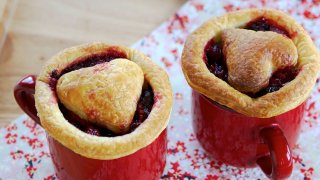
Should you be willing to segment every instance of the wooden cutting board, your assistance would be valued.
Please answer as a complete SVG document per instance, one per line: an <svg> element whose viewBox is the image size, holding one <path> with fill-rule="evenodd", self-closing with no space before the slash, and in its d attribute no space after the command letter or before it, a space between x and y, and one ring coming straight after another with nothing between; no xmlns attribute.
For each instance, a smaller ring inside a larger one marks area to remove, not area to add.
<svg viewBox="0 0 320 180"><path fill-rule="evenodd" d="M37 74L46 60L62 49L74 45L95 41L99 41L129 46L150 32L173 14L185 1L181 0L98 0L93 1L87 0L79 0L75 1L69 0L19 0L16 11L5 42L0 55L0 127L3 127L23 113L16 104L13 95L13 90L15 83L25 75L32 74Z"/></svg>

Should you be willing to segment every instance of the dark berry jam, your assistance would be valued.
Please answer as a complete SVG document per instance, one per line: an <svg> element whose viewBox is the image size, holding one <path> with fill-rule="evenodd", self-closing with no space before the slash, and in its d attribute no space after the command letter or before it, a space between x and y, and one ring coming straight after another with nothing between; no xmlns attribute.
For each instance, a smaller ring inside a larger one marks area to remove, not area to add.
<svg viewBox="0 0 320 180"><path fill-rule="evenodd" d="M61 71L60 76L69 72L82 68L91 67L102 63L109 62L114 59L119 58L127 58L126 54L123 52L112 50L113 51L108 50L107 53L93 54L75 61L67 67Z"/></svg>
<svg viewBox="0 0 320 180"><path fill-rule="evenodd" d="M248 23L245 27L245 29L247 29L257 31L272 31L286 36L289 37L289 33L284 29L281 27L277 25L277 23L272 20L269 20L263 17L256 19Z"/></svg>
<svg viewBox="0 0 320 180"><path fill-rule="evenodd" d="M206 64L209 71L219 78L225 81L227 81L228 77L228 72L226 64L224 58L222 50L222 46L220 43L216 43L212 38L206 45L205 48L204 56L204 60Z"/></svg>
<svg viewBox="0 0 320 180"><path fill-rule="evenodd" d="M90 126L86 128L84 132L91 135L97 136L101 136L101 130L100 130L97 128L93 126Z"/></svg>
<svg viewBox="0 0 320 180"><path fill-rule="evenodd" d="M281 88L287 83L293 80L298 75L299 71L297 68L293 67L284 67L286 68L279 69L275 72L273 73L271 78L270 78L268 86L260 91L254 95L253 96L253 97L257 97L265 95L265 94L273 92L278 90Z"/></svg>
<svg viewBox="0 0 320 180"><path fill-rule="evenodd" d="M130 129L131 132L135 129L142 123L143 123L150 113L152 109L152 107L154 103L154 96L153 91L150 85L146 84L145 84L142 91L140 98L138 102L135 114Z"/></svg>
<svg viewBox="0 0 320 180"><path fill-rule="evenodd" d="M55 90L58 79L63 75L69 72L83 68L95 66L95 65L107 62L109 62L112 60L119 58L127 58L127 56L125 53L115 49L111 48L110 47L107 51L102 53L89 55L88 56L79 58L74 61L68 66L59 73L57 70L53 70L51 73L49 85L50 85L51 89Z"/></svg>
<svg viewBox="0 0 320 180"><path fill-rule="evenodd" d="M114 59L119 58L127 58L126 54L122 52L114 50L110 50L106 53L95 54L75 60L74 63L65 68L59 74L57 70L52 71L49 84L52 90L56 91L56 85L58 80L62 75L75 70L87 67L91 67L101 63L108 62ZM97 136L109 137L113 137L118 136L123 134L116 134L106 128L100 126L83 119L66 108L63 104L59 102L59 107L62 113L67 121L76 127L86 133ZM154 103L154 96L153 91L150 85L146 81L143 87L142 92L140 98L138 102L136 111L134 116L133 121L130 127L129 133L135 130L147 118L151 111Z"/></svg>

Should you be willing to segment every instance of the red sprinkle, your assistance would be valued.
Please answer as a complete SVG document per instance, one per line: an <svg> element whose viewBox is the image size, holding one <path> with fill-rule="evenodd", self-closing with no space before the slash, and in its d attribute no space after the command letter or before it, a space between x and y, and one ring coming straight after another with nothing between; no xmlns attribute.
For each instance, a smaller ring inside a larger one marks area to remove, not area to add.
<svg viewBox="0 0 320 180"><path fill-rule="evenodd" d="M320 18L320 14L318 15L315 14L308 10L305 10L304 12L304 16L309 19L313 19L311 20L315 19Z"/></svg>

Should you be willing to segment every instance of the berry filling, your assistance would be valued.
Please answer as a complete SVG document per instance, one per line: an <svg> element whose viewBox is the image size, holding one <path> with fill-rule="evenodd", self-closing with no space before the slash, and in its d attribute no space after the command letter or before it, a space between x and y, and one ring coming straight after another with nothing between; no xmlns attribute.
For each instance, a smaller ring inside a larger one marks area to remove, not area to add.
<svg viewBox="0 0 320 180"><path fill-rule="evenodd" d="M276 22L267 19L263 17L262 17L248 23L245 27L245 29L247 29L257 31L271 31L284 35L288 37L290 37L288 32L282 28L277 25Z"/></svg>
<svg viewBox="0 0 320 180"><path fill-rule="evenodd" d="M142 123L143 123L146 118L147 118L151 111L152 107L154 103L154 95L151 86L147 84L146 83L143 87L142 94L141 92L140 98L138 102L136 111L134 117L133 121L130 127L130 132L131 132L135 129Z"/></svg>
<svg viewBox="0 0 320 180"><path fill-rule="evenodd" d="M115 50L108 50L108 53L94 54L74 61L74 63L64 69L59 74L57 70L52 71L50 78L49 85L55 93L57 81L62 75L67 73L81 68L90 67L94 66L94 65L110 61L117 58L127 58L126 54ZM66 120L85 133L97 136L112 137L118 136L123 134L116 134L106 128L100 126L83 119L66 108L63 104L59 102L59 107ZM128 133L133 131L147 118L151 111L154 103L154 96L152 88L149 84L145 82L143 86L140 98L137 104L137 108Z"/></svg>
<svg viewBox="0 0 320 180"><path fill-rule="evenodd" d="M227 81L228 77L228 72L226 64L224 58L221 44L217 43L212 39L207 43L206 47L205 45L204 59L206 64L209 71L219 78L225 81Z"/></svg>
<svg viewBox="0 0 320 180"><path fill-rule="evenodd" d="M49 85L50 85L51 89L55 91L56 89L56 85L58 81L59 78L63 75L69 72L83 68L95 66L95 65L107 62L109 62L114 59L121 58L127 58L127 56L125 53L115 49L111 48L110 47L107 51L107 52L97 54L93 54L86 57L82 57L78 59L77 59L67 67L64 69L63 69L59 74L57 70L53 70L51 73Z"/></svg>
<svg viewBox="0 0 320 180"><path fill-rule="evenodd" d="M228 83L228 71L222 49L222 43L217 42L212 38L206 45L204 49L204 55L203 59L209 71L219 78ZM299 71L296 67L287 67L280 69L273 73L270 79L267 87L255 94L246 94L255 98L265 95L265 94L277 91L287 83L291 81L298 75ZM267 18L262 17L262 18L257 19L250 22L244 28L257 31L272 31L290 37L287 31L277 25L274 21L265 19Z"/></svg>
<svg viewBox="0 0 320 180"><path fill-rule="evenodd" d="M282 87L287 83L291 81L298 75L299 71L299 70L294 67L286 67L282 69L279 69L275 72L273 73L271 78L270 78L268 86L260 91L254 95L251 96L253 97L257 97L265 95L265 94L273 92L278 90Z"/></svg>

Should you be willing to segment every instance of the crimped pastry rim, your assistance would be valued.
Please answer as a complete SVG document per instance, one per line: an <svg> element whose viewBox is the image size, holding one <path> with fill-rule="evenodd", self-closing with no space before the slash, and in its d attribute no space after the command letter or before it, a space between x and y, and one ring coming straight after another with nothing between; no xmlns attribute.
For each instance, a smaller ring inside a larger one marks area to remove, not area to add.
<svg viewBox="0 0 320 180"><path fill-rule="evenodd" d="M301 25L296 22L292 17L280 11L271 9L248 9L229 13L222 16L213 18L206 22L187 37L182 55L182 70L189 85L195 90L209 98L240 113L251 117L266 118L273 117L288 111L296 107L305 101L311 92L317 77L320 65L320 55L308 34ZM298 51L298 62L297 66L301 68L301 70L296 78L277 91L272 93L267 94L258 98L252 98L238 91L227 83L217 77L208 70L203 60L203 54L205 46L209 40L215 37L219 37L219 33L224 29L244 26L244 25L253 20L262 16L275 21L287 30Z"/></svg>
<svg viewBox="0 0 320 180"><path fill-rule="evenodd" d="M36 107L40 118L41 124L47 133L63 145L77 153L88 158L107 160L118 158L131 154L145 147L153 142L167 126L171 112L172 102L172 92L168 76L164 70L157 65L149 58L143 54L135 50L126 47L110 45L105 43L95 42L65 49L50 59L45 65L40 73L36 82L35 99ZM90 135L83 132L75 127L66 120L58 107L57 98L49 86L49 80L51 72L56 69L63 69L75 59L94 53L102 52L111 47L127 54L128 59L138 64L144 72L145 78L153 88L155 100L152 110L146 120L132 132L122 136L112 137L99 137Z"/></svg>

